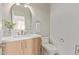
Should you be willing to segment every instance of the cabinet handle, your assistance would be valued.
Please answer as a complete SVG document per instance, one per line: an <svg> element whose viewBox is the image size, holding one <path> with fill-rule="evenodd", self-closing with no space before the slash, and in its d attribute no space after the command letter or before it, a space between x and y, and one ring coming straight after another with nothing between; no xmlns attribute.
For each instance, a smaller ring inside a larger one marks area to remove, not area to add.
<svg viewBox="0 0 79 59"><path fill-rule="evenodd" d="M24 41L21 41L21 48L24 55Z"/></svg>

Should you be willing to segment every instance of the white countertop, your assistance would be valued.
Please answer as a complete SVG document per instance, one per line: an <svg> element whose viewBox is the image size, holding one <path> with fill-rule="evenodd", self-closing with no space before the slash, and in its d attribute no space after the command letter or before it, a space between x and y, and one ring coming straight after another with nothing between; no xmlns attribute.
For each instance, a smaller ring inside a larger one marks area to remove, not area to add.
<svg viewBox="0 0 79 59"><path fill-rule="evenodd" d="M34 38L41 37L41 35L35 34L28 34L26 35L20 35L9 37L2 37L1 41L4 42L9 42L21 40L25 40Z"/></svg>

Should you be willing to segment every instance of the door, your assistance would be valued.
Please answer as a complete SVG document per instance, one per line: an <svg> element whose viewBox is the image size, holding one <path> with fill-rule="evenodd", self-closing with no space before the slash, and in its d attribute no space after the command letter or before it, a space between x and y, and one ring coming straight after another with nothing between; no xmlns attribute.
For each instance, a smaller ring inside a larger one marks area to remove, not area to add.
<svg viewBox="0 0 79 59"><path fill-rule="evenodd" d="M29 40L25 40L22 42L23 50L23 54L26 55L32 55L33 53L33 40L31 39L27 39Z"/></svg>

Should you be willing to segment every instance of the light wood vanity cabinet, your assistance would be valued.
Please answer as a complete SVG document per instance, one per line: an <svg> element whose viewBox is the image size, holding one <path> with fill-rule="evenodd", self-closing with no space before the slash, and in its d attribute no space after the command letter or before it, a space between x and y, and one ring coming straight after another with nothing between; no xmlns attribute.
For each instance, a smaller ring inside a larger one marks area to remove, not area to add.
<svg viewBox="0 0 79 59"><path fill-rule="evenodd" d="M41 40L41 38L39 36L38 38L28 39L21 40L19 41L9 42L5 43L5 48L2 50L4 50L4 54L7 55L38 55L42 53Z"/></svg>

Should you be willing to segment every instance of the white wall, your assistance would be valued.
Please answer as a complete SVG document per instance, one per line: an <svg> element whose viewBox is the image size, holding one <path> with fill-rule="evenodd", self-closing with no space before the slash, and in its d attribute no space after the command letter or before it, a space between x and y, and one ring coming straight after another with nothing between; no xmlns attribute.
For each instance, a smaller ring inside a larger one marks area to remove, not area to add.
<svg viewBox="0 0 79 59"><path fill-rule="evenodd" d="M51 4L51 30L52 28L51 32L53 32L51 34L52 40L57 47L59 51L60 54L75 54L75 45L79 44L79 4ZM63 38L64 40L64 42L61 42L60 39Z"/></svg>

